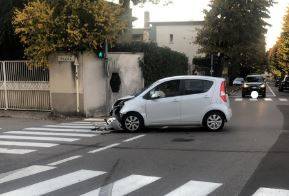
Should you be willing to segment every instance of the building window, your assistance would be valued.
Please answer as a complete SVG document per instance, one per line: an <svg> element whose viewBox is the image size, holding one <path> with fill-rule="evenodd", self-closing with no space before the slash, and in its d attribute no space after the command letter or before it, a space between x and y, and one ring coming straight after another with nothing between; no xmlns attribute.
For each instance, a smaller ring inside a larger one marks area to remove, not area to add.
<svg viewBox="0 0 289 196"><path fill-rule="evenodd" d="M173 43L174 39L174 35L172 34L170 34L170 43Z"/></svg>

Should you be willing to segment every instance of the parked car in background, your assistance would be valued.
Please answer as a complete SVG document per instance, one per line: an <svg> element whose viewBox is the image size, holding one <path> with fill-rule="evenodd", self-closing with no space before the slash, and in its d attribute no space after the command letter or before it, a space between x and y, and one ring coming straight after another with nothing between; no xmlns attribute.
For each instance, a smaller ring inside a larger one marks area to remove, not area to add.
<svg viewBox="0 0 289 196"><path fill-rule="evenodd" d="M222 78L199 76L177 76L159 80L141 92L134 96L124 98L119 100L114 104L112 113L122 125L124 129L131 132L135 132L147 127L180 126L185 126L200 125L205 127L211 131L217 131L222 129L225 123L230 120L232 113L229 102L228 96L226 93L226 81Z"/></svg>
<svg viewBox="0 0 289 196"><path fill-rule="evenodd" d="M280 84L282 80L281 77L276 77L275 80L275 87L278 87Z"/></svg>
<svg viewBox="0 0 289 196"><path fill-rule="evenodd" d="M266 83L264 77L260 75L248 75L245 79L245 81L242 87L242 97L244 98L249 95L251 95L251 92L254 91L258 92L262 97L266 97Z"/></svg>
<svg viewBox="0 0 289 196"><path fill-rule="evenodd" d="M235 78L233 82L233 85L239 86L243 85L244 81L244 78Z"/></svg>
<svg viewBox="0 0 289 196"><path fill-rule="evenodd" d="M289 76L287 76L289 75L285 76L284 80L281 81L278 89L281 93L282 92L285 90L289 90Z"/></svg>

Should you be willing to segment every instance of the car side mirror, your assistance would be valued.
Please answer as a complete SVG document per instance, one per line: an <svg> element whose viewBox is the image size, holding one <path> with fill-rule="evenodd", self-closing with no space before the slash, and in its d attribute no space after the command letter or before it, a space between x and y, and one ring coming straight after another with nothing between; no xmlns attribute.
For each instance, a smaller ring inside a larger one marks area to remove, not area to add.
<svg viewBox="0 0 289 196"><path fill-rule="evenodd" d="M150 97L152 99L156 99L161 98L161 94L160 91L156 91L152 92L152 93Z"/></svg>

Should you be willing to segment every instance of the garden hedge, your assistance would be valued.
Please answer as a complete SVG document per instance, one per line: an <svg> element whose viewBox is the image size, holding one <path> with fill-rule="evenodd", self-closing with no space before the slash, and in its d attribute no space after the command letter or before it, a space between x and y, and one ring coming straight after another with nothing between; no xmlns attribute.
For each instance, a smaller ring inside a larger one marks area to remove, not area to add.
<svg viewBox="0 0 289 196"><path fill-rule="evenodd" d="M135 53L140 52L144 53L144 58L140 62L140 63L145 81L145 86L149 85L158 80L162 78L173 76L182 75L186 75L188 68L188 59L185 54L171 50L170 48L158 47L157 44L153 43L131 42L133 43L129 43L119 44L114 46L109 49L110 52L130 52Z"/></svg>

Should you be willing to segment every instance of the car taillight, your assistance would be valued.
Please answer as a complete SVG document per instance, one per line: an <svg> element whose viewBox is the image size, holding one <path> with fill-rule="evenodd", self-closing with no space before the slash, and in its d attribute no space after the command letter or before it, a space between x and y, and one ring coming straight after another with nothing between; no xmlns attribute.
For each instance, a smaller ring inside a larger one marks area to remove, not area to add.
<svg viewBox="0 0 289 196"><path fill-rule="evenodd" d="M220 95L221 99L225 102L227 102L226 88L226 84L224 80L221 84L220 91Z"/></svg>

